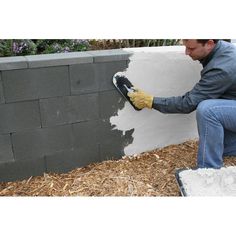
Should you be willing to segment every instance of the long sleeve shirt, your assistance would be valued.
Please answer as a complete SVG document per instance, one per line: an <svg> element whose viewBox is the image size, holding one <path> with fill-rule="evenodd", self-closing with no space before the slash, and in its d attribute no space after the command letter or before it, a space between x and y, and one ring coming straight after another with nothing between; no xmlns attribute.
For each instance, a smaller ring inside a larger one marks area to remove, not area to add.
<svg viewBox="0 0 236 236"><path fill-rule="evenodd" d="M236 100L236 48L233 44L220 40L219 40L213 49L208 55L207 57L200 61L203 67L201 74L201 78L197 84L190 91L186 93L182 96L170 97L154 97L153 103L152 107L157 110L163 113L189 113L195 110L200 102L207 99L229 99Z"/></svg>

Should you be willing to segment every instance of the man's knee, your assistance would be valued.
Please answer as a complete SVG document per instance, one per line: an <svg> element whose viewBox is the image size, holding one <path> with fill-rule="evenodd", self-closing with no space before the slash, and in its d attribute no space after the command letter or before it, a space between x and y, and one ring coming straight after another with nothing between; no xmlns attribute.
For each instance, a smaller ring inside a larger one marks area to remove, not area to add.
<svg viewBox="0 0 236 236"><path fill-rule="evenodd" d="M202 117L207 116L211 113L208 112L210 112L210 108L212 107L214 103L212 99L211 100L209 99L210 100L205 100L199 103L196 110L196 115L197 119L201 118Z"/></svg>

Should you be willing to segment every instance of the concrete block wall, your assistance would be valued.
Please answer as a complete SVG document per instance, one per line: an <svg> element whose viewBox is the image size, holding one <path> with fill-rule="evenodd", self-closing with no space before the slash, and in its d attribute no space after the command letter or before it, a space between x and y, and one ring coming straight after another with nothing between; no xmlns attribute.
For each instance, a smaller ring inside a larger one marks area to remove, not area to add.
<svg viewBox="0 0 236 236"><path fill-rule="evenodd" d="M130 53L122 50L97 51L17 57L0 58L0 181L10 181L27 178L31 176L40 175L46 172L63 172L95 162L107 159L120 158L124 153L124 147L133 141L132 129L126 132L113 130L114 126L110 122L110 117L116 115L118 110L124 107L125 101L114 88L112 82L112 77L114 73L125 70L128 66Z"/></svg>
<svg viewBox="0 0 236 236"><path fill-rule="evenodd" d="M127 102L123 98L114 87L112 83L112 77L116 72L121 71L126 75L135 86L155 96L163 97L174 96L180 96L191 89L200 78L200 72L202 68L199 62L193 61L184 54L184 47L179 46L171 47L141 48L129 49L96 51L16 57L0 58L0 181L9 181L26 178L37 175L41 175L45 172L63 172L95 162L99 162L108 159L117 159L124 155L130 155L147 151L173 144L177 144L189 139L198 138L195 117L195 112L188 114L163 114L155 110L144 109L138 112Z"/></svg>

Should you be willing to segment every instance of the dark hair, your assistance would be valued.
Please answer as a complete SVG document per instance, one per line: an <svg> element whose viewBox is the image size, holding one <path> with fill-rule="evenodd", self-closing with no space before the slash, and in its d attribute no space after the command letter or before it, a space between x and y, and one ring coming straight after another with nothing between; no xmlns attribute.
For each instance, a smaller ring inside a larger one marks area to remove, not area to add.
<svg viewBox="0 0 236 236"><path fill-rule="evenodd" d="M205 45L206 44L208 40L211 40L209 39L197 39L197 42L202 44ZM220 40L218 39L211 39L213 40L215 44ZM223 39L224 41L231 42L231 39Z"/></svg>

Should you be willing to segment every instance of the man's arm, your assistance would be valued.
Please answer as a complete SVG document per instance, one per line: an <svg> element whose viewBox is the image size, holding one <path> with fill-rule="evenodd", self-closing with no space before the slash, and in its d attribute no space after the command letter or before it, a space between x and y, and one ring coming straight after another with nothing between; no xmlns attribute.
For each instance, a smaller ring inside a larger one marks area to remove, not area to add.
<svg viewBox="0 0 236 236"><path fill-rule="evenodd" d="M192 90L186 93L182 96L170 97L154 97L152 103L152 108L153 108L163 113L189 113L195 110L198 104L202 101L208 99L220 98L231 85L232 81L226 73L220 69L212 69L203 75L200 81L196 84ZM139 99L144 100L142 96L137 94L137 97L135 97L135 92L132 97L134 104L138 104ZM151 97L153 96L148 95ZM144 108L145 106L141 107Z"/></svg>

